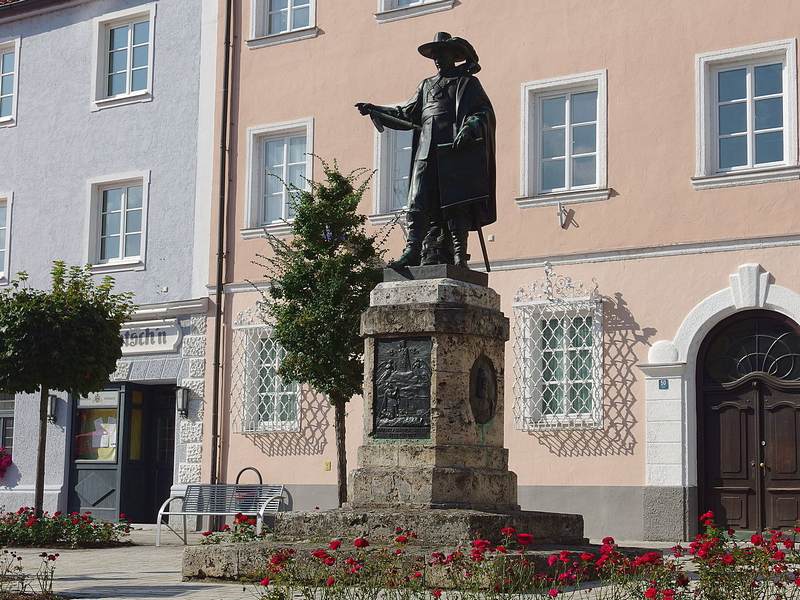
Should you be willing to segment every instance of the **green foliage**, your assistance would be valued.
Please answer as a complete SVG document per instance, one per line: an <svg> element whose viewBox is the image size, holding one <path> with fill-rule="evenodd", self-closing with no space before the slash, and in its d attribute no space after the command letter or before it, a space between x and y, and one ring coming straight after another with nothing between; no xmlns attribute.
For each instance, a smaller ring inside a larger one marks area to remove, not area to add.
<svg viewBox="0 0 800 600"><path fill-rule="evenodd" d="M113 279L106 277L98 285L94 281L89 267L67 267L63 261L55 261L52 270L52 288L48 291L33 289L27 286L27 275L21 272L10 286L0 292L0 389L13 393L33 393L42 386L81 395L102 389L121 355L120 327L133 312L132 294L126 293L113 293Z"/></svg>
<svg viewBox="0 0 800 600"><path fill-rule="evenodd" d="M260 257L271 281L271 288L263 295L265 318L274 323L274 336L287 352L281 367L281 375L288 380L307 384L317 391L326 394L333 404L344 402L362 391L363 369L363 341L359 333L361 313L369 306L369 293L381 279L382 242L365 231L365 216L358 213L358 206L370 179L362 169L346 175L339 172L337 164L329 165L322 160L325 182L310 182L310 192L291 188L295 216L292 226L292 239L288 243L273 236L267 236L274 255Z"/></svg>
<svg viewBox="0 0 800 600"><path fill-rule="evenodd" d="M77 512L66 514L59 512L52 514L44 513L38 518L33 508L23 506L15 512L0 514L0 546L28 546L37 547L58 546L76 548L86 548L112 546L125 543L130 531L130 527L124 515L120 515L120 522L115 522L97 520L88 512L81 514Z"/></svg>

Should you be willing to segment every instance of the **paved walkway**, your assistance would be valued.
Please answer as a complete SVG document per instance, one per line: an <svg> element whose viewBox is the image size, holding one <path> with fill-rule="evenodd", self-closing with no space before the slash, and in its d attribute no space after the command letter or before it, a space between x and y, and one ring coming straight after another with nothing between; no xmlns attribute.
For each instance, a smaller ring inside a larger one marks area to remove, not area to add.
<svg viewBox="0 0 800 600"><path fill-rule="evenodd" d="M58 550L60 557L56 563L54 590L70 598L113 599L152 599L177 598L191 600L255 600L254 588L248 585L244 590L241 584L181 582L181 565L183 545L175 536L167 532L162 535L162 547L154 548L154 529L135 530L130 537L136 545L122 548L82 550ZM42 549L22 549L16 551L24 557L24 564L35 571ZM189 543L199 543L199 536L195 536Z"/></svg>

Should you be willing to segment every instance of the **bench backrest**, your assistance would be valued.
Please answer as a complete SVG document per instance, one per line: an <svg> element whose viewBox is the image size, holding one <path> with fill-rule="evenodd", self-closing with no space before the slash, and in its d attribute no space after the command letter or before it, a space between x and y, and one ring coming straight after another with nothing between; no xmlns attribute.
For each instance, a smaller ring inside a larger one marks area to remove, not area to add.
<svg viewBox="0 0 800 600"><path fill-rule="evenodd" d="M272 498L266 508L265 513L277 513L280 508L284 489L284 485L230 484L209 484L205 485L189 484L186 489L183 510L187 512L206 513L235 513L240 512L244 514L255 515L266 501Z"/></svg>

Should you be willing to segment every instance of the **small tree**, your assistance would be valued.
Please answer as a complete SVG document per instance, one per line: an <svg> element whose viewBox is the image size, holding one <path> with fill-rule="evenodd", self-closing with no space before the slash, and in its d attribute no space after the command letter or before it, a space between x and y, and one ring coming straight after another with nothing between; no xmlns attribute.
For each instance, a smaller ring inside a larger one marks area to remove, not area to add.
<svg viewBox="0 0 800 600"><path fill-rule="evenodd" d="M370 180L362 168L347 175L339 172L336 162L331 166L321 160L325 177L324 183L310 182L310 192L290 188L295 216L291 226L292 240L287 243L273 236L267 235L273 253L271 257L260 256L272 286L263 294L265 319L274 323L274 338L287 351L279 373L287 380L307 385L326 396L335 409L338 495L340 507L347 499L347 466L345 446L345 405L352 397L363 392L363 341L360 335L360 315L369 305L369 293L381 279L382 242L365 231L365 216L358 213L358 206Z"/></svg>
<svg viewBox="0 0 800 600"><path fill-rule="evenodd" d="M33 289L26 286L27 274L21 272L6 290L0 291L0 389L10 393L32 393L38 390L40 395L39 432L35 489L35 508L37 516L42 514L47 421L47 405L50 390L59 390L80 396L103 389L121 356L121 326L133 312L132 293L113 294L113 279L107 277L96 285L88 267L67 267L63 261L55 261L52 270L52 288L48 291Z"/></svg>

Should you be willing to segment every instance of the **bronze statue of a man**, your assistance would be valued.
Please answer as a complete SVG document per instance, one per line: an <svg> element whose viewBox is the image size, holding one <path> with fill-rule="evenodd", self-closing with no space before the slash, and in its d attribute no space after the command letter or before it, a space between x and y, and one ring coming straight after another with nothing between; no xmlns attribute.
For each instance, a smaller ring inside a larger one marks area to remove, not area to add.
<svg viewBox="0 0 800 600"><path fill-rule="evenodd" d="M361 103L355 104L361 114L370 115L377 128L387 127L400 130L413 129L412 160L408 197L408 235L407 244L401 257L388 265L395 268L420 265L448 263L468 267L467 239L469 232L496 221L495 172L495 117L491 103L475 75L480 69L478 55L468 41L440 31L433 41L420 46L418 50L424 56L433 60L439 73L422 81L413 97L402 106L392 107Z"/></svg>

